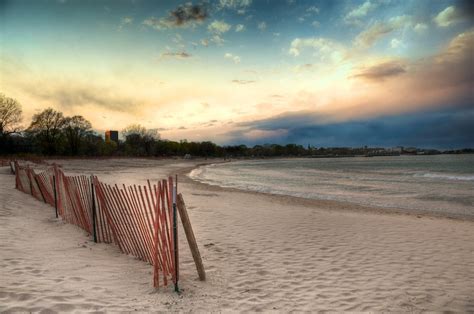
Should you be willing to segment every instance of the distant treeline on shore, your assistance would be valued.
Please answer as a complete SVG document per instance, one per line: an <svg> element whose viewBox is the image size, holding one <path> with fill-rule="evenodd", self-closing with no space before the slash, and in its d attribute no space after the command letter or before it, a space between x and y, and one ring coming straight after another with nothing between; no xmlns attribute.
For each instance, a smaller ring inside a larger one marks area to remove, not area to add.
<svg viewBox="0 0 474 314"><path fill-rule="evenodd" d="M81 116L66 117L61 112L48 108L39 113L34 115L28 128L21 128L22 114L21 105L15 100L0 93L0 155L21 156L68 156L91 157L168 157L172 156L193 157L220 157L224 158L249 157L315 157L384 156L405 154L420 155L447 153L453 154L462 153L473 153L474 149L469 148L458 150L441 151L437 150L398 147L389 149L364 147L358 148L336 147L327 148L289 144L284 145L274 144L257 145L250 147L243 145L229 145L221 146L209 141L197 142L188 142L187 140L175 141L161 139L156 129L147 129L140 125L130 125L121 131L122 139L105 139L93 131L90 122Z"/></svg>
<svg viewBox="0 0 474 314"><path fill-rule="evenodd" d="M402 148L390 149L365 147L357 148L335 147L330 148L306 146L291 144L284 145L272 144L257 145L250 147L243 145L231 145L221 146L209 141L199 142L189 142L185 140L177 141L164 140L133 132L125 135L125 139L117 142L104 140L102 136L93 133L89 133L79 137L70 137L65 131L53 141L49 142L36 135L26 134L1 137L0 142L0 149L1 155L67 156L88 157L170 157L174 156L189 157L218 157L222 158L261 157L311 157L316 158L326 157L383 156L453 154L474 153L474 149L467 148L465 149L440 151L431 149Z"/></svg>

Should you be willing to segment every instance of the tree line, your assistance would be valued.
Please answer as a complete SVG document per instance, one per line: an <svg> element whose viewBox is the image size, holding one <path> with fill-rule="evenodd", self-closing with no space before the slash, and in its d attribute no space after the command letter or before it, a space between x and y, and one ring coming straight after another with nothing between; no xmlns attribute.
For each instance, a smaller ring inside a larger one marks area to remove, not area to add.
<svg viewBox="0 0 474 314"><path fill-rule="evenodd" d="M124 156L147 157L183 156L187 155L205 157L240 157L263 156L299 156L311 154L309 150L300 145L292 144L284 145L257 145L253 147L248 147L244 145L220 146L210 141L196 142L188 142L187 140L173 141L162 139L156 130L146 128L138 124L129 125L121 131L123 140L116 141L107 141L100 135L93 131L91 123L81 115L65 116L62 112L48 108L34 115L29 127L22 127L22 109L19 102L0 93L0 153L5 154L30 154L52 156Z"/></svg>
<svg viewBox="0 0 474 314"><path fill-rule="evenodd" d="M203 157L266 157L299 156L327 157L342 156L368 156L394 154L390 150L386 151L382 148L372 148L364 147L358 148L336 147L326 148L322 147L318 148L293 144L282 145L274 144L257 145L250 147L243 145L234 145L220 146L210 141L196 142L190 142L186 140L176 141L161 139L160 135L155 129L148 129L138 124L132 124L121 130L123 140L116 141L106 141L103 137L92 130L91 122L79 115L69 117L54 109L48 108L34 115L29 126L25 128L22 124L22 107L15 99L0 94L0 155L9 155L28 154L50 156L83 156L87 157L114 156L155 157L185 156L187 155ZM448 154L469 153L474 153L473 149L453 150L441 152L436 150L420 150L425 154L433 154L444 153ZM412 147L412 154L420 151Z"/></svg>

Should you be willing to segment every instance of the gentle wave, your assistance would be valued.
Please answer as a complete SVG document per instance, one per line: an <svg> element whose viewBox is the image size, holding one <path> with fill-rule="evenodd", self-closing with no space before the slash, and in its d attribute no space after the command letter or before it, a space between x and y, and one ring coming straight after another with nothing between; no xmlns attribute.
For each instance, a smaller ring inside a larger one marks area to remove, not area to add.
<svg viewBox="0 0 474 314"><path fill-rule="evenodd" d="M194 180L211 185L250 191L293 196L312 199L334 200L382 207L409 210L417 210L455 215L474 217L474 157L474 156L442 156L413 158L397 157L370 159L346 159L323 160L313 159L271 160L260 161L248 160L202 166L191 171L189 177Z"/></svg>
<svg viewBox="0 0 474 314"><path fill-rule="evenodd" d="M458 175L448 174L430 173L425 173L421 174L416 174L413 176L418 177L426 178L439 179L443 179L461 181L474 181L474 176L472 175Z"/></svg>

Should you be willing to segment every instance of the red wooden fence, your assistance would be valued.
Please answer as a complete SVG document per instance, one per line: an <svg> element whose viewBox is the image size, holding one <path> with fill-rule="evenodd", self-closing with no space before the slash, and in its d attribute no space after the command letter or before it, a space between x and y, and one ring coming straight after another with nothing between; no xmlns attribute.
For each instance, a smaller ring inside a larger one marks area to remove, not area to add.
<svg viewBox="0 0 474 314"><path fill-rule="evenodd" d="M161 279L165 287L171 280L177 290L178 272L178 251L175 252L176 232L173 232L176 216L173 212L173 189L175 189L172 177L152 184L149 180L144 186L136 185L110 185L102 182L95 176L68 176L56 165L38 173L28 166L22 166L15 160L14 167L16 178L16 188L35 197L39 200L57 208L58 215L65 221L81 228L94 237L96 242L115 243L123 253L132 255L153 265L154 269L153 280L154 287L158 287Z"/></svg>

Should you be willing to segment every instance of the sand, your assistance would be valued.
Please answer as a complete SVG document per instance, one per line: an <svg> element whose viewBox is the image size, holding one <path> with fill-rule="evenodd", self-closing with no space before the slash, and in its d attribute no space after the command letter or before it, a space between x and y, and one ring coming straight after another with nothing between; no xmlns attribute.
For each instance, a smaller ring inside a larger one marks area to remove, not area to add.
<svg viewBox="0 0 474 314"><path fill-rule="evenodd" d="M328 201L312 201L231 190L199 184L181 176L179 188L185 199L208 276L206 283L199 281L184 235L180 234L181 281L182 295L176 295L171 287L152 289L152 266L122 254L112 245L96 244L81 230L56 219L52 208L14 189L14 178L5 166L0 171L0 311L185 311L215 312L220 311L390 311L394 312L449 311L474 312L474 222L413 215L388 213L384 210ZM143 183L145 178L158 179L171 173L183 173L202 161L117 159L113 160L83 160L61 161L67 173L94 173L107 182Z"/></svg>

